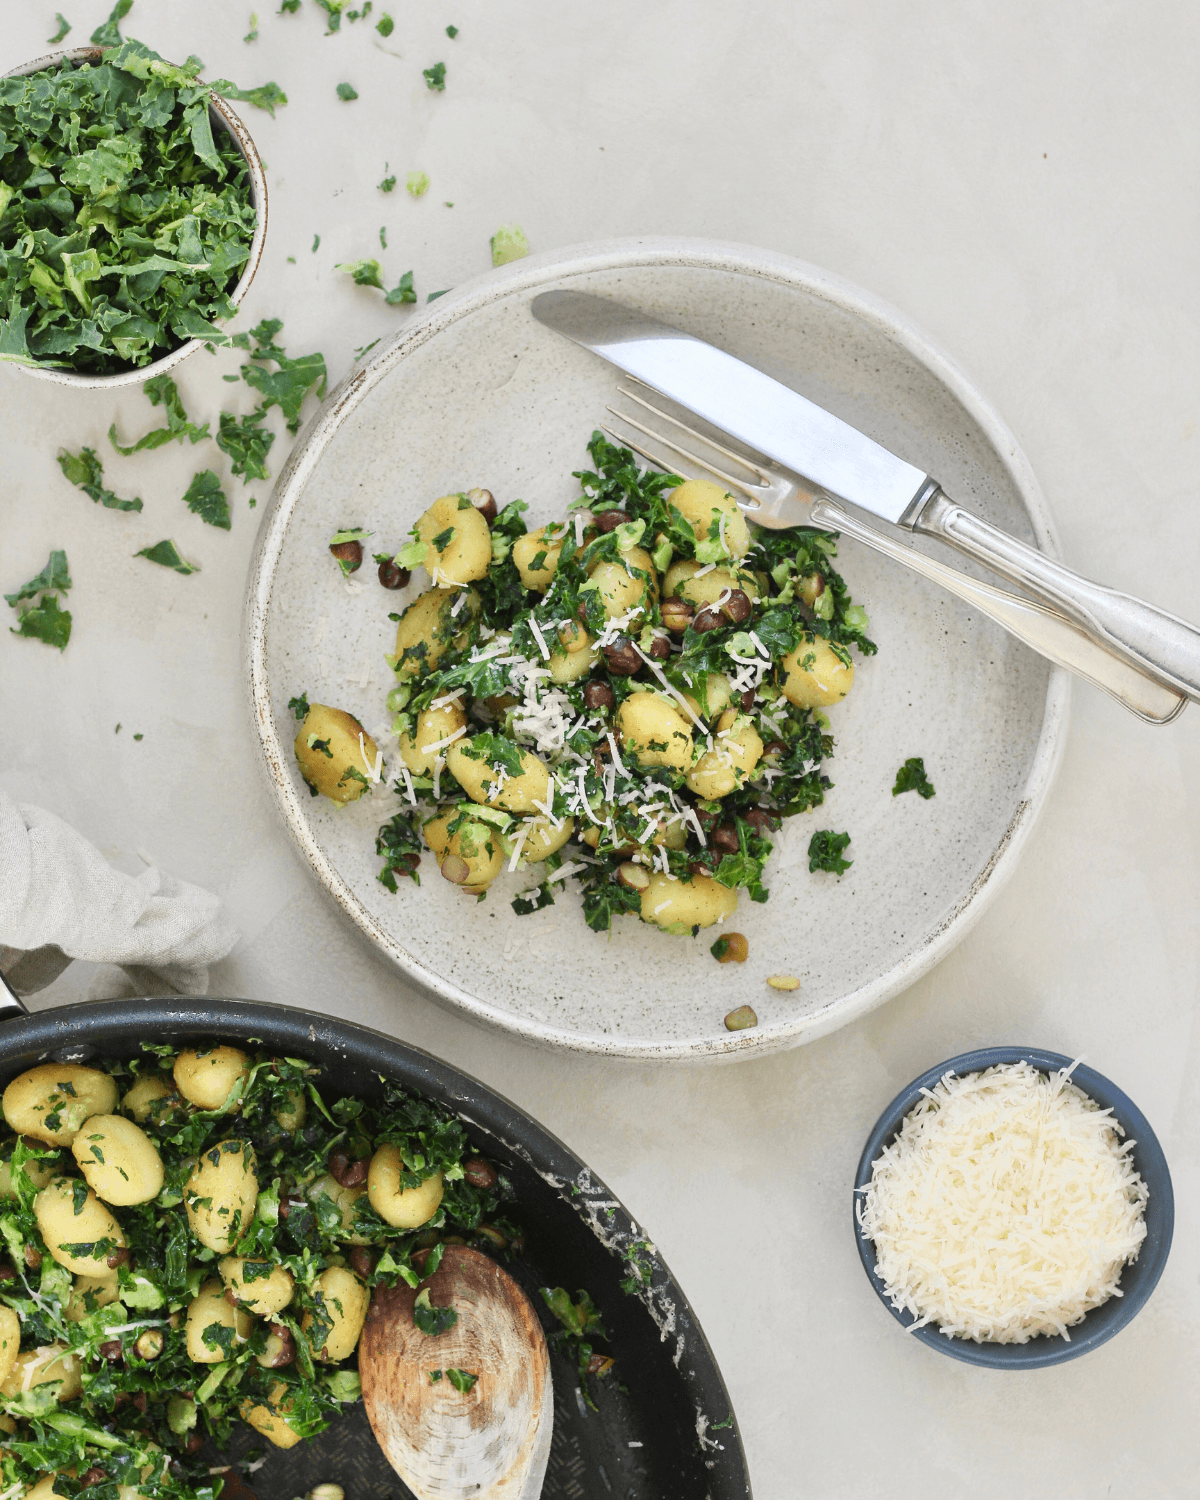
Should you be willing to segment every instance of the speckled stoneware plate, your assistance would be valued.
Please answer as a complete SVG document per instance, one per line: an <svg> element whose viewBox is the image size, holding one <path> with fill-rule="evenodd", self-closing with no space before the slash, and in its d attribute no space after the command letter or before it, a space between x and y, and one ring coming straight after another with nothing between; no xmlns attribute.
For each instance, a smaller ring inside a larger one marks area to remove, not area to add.
<svg viewBox="0 0 1200 1500"><path fill-rule="evenodd" d="M422 884L390 893L376 880L375 830L398 805L385 788L340 811L307 793L290 750L295 728L287 699L298 694L352 711L372 731L385 724L395 612L420 590L422 573L402 595L382 590L368 565L347 585L326 551L340 526L368 527L379 550L394 549L434 497L475 486L528 501L531 526L559 516L579 492L570 472L586 465L585 444L616 390L611 368L533 321L528 309L535 293L564 284L620 298L731 351L813 398L938 479L990 521L1053 552L1051 524L1035 480L1010 431L958 369L900 314L822 271L768 252L704 240L615 241L525 260L437 300L334 392L295 447L264 519L246 607L248 670L254 720L267 772L290 833L340 909L413 982L462 1013L540 1043L643 1058L698 1057L791 1047L837 1028L909 986L963 937L1013 869L1046 797L1062 746L1069 701L1068 678L984 619L877 555L845 542L838 563L854 595L868 610L879 655L859 663L853 693L830 713L837 753L824 767L836 785L817 811L789 820L768 870L770 902L757 906L744 897L731 926L748 936L750 956L742 966L717 966L708 952L714 933L676 939L622 917L608 940L589 931L573 893L535 915L516 917L509 898L532 877L504 874L479 904L439 878L428 855ZM816 827L850 831L853 866L841 880L807 871L806 845ZM899 765L921 755L938 794L931 800L890 794ZM747 1001L758 1014L757 1028L728 1033L723 1015ZM769 989L766 976L786 972L801 981L793 993Z"/></svg>

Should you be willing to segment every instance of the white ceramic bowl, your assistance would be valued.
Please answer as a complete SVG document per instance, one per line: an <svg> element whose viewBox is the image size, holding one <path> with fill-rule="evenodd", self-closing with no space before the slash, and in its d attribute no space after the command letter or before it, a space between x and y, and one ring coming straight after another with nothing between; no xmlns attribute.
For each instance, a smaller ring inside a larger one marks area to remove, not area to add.
<svg viewBox="0 0 1200 1500"><path fill-rule="evenodd" d="M215 125L231 134L249 170L251 201L257 214L248 261L229 299L236 306L242 302L259 266L265 241L268 211L266 178L260 157L245 124L227 102L214 93L210 93L210 114ZM78 388L111 388L140 384L175 367L207 341L193 338L148 364L105 375L75 371L42 364L15 364L17 368L35 377ZM102 55L102 48L92 45L71 48L45 55L8 71L4 77L25 76L60 66L64 61L97 63Z"/></svg>
<svg viewBox="0 0 1200 1500"><path fill-rule="evenodd" d="M727 926L747 934L751 956L742 966L718 966L708 954L714 930L687 941L621 918L609 940L590 932L570 891L544 912L517 918L509 899L530 877L503 875L479 905L440 879L429 856L420 888L404 880L395 896L376 881L375 829L399 804L383 789L340 811L307 793L290 750L295 728L286 700L300 693L352 711L372 730L384 724L394 626L387 619L421 588L388 594L366 565L348 589L326 548L338 526L363 525L376 534L366 551L394 549L433 497L477 485L528 501L530 526L558 516L579 491L570 471L588 466L585 444L616 387L611 368L534 322L527 308L536 292L563 284L622 298L725 348L784 380L937 477L987 518L1052 551L1050 522L1033 476L1010 431L954 365L900 314L824 272L769 252L699 240L612 241L519 262L438 299L333 393L293 450L265 516L250 582L246 620L249 686L263 761L288 829L325 890L399 971L452 1008L533 1041L630 1057L699 1057L792 1047L847 1023L910 985L963 937L1011 872L1045 800L1062 745L1069 700L1068 679L994 626L878 556L846 542L838 561L856 599L867 606L879 656L859 662L854 692L830 713L838 750L824 768L836 784L822 808L790 820L768 871L769 903L742 902ZM807 871L807 840L818 827L851 831L853 867L841 880ZM919 754L938 791L932 800L890 795L897 768ZM731 1034L722 1017L744 1002L754 1006L760 1025ZM769 989L765 978L786 972L802 981L792 994Z"/></svg>

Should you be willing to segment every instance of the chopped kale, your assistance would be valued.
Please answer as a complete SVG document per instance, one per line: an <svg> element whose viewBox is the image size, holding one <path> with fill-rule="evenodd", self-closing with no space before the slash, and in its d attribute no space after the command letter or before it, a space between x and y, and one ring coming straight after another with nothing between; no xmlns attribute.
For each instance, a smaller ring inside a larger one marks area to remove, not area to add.
<svg viewBox="0 0 1200 1500"><path fill-rule="evenodd" d="M401 276L400 281L396 287L386 293L385 300L388 305L399 305L415 303L417 298L413 283L413 271L409 270Z"/></svg>
<svg viewBox="0 0 1200 1500"><path fill-rule="evenodd" d="M385 11L376 24L376 29L379 34L384 37L390 36L394 28L394 19Z"/></svg>
<svg viewBox="0 0 1200 1500"><path fill-rule="evenodd" d="M18 614L18 626L12 629L12 633L37 639L64 651L70 637L72 621L71 612L60 609L56 594L45 594L36 605Z"/></svg>
<svg viewBox="0 0 1200 1500"><path fill-rule="evenodd" d="M232 341L240 348L250 349L250 338L256 346L249 355L252 362L241 366L241 377L263 397L259 407L264 412L274 405L278 405L285 418L288 431L294 433L298 431L303 401L311 390L320 401L324 398L327 381L327 372L323 354L317 353L291 358L274 341L283 326L281 319L262 320L247 334L236 335ZM276 363L277 370L271 373L265 367L267 360Z"/></svg>
<svg viewBox="0 0 1200 1500"><path fill-rule="evenodd" d="M174 542L168 538L154 545L138 552L135 556L143 557L162 566L172 569L181 574L186 575L200 571L199 565L188 563L182 559Z"/></svg>
<svg viewBox="0 0 1200 1500"><path fill-rule="evenodd" d="M458 1320L457 1311L452 1307L435 1306L430 1303L429 1288L424 1288L414 1301L413 1319L417 1328L428 1336L435 1337L455 1326Z"/></svg>
<svg viewBox="0 0 1200 1500"><path fill-rule="evenodd" d="M146 449L156 449L172 441L182 442L186 436L193 445L209 435L208 422L199 427L189 421L175 382L169 375L165 374L148 379L143 386L143 391L154 407L163 406L168 426L151 430L133 444L125 446L118 441L115 423L110 426L108 435L113 447L124 456Z"/></svg>
<svg viewBox="0 0 1200 1500"><path fill-rule="evenodd" d="M347 82L342 82L337 85L336 91L339 98L346 102L358 99L359 95L352 85Z"/></svg>
<svg viewBox="0 0 1200 1500"><path fill-rule="evenodd" d="M60 450L57 460L64 475L70 482L80 488L94 500L107 508L125 511L140 512L143 506L142 499L122 500L102 485L103 465L93 449L84 447L78 455L74 455L65 450Z"/></svg>
<svg viewBox="0 0 1200 1500"><path fill-rule="evenodd" d="M839 834L828 830L822 830L814 833L810 841L808 851L810 872L823 871L840 875L854 863L840 857L850 842L850 836L847 832Z"/></svg>
<svg viewBox="0 0 1200 1500"><path fill-rule="evenodd" d="M428 88L432 91L444 91L445 83L446 65L440 62L422 71Z"/></svg>
<svg viewBox="0 0 1200 1500"><path fill-rule="evenodd" d="M314 234L313 243L311 247L311 252L315 254L318 249L320 244L320 234Z"/></svg>
<svg viewBox="0 0 1200 1500"><path fill-rule="evenodd" d="M266 480L269 476L265 461L276 436L270 429L262 427L267 411L260 406L241 418L225 411L220 412L217 446L230 457L232 474L243 477L244 484L253 479Z"/></svg>
<svg viewBox="0 0 1200 1500"><path fill-rule="evenodd" d="M386 226L381 226L379 232L381 248L387 249L386 230Z"/></svg>
<svg viewBox="0 0 1200 1500"><path fill-rule="evenodd" d="M250 43L258 39L259 32L257 28L258 24L258 18L256 14L252 13L250 19L250 31L243 38L243 42Z"/></svg>
<svg viewBox="0 0 1200 1500"><path fill-rule="evenodd" d="M395 187L397 180L396 174L386 176L378 185L379 190L385 193L390 193ZM385 174L387 173L387 163L385 163Z"/></svg>
<svg viewBox="0 0 1200 1500"><path fill-rule="evenodd" d="M925 801L935 796L935 789L927 778L922 757L908 759L897 773L892 795L896 796L909 791L916 791Z"/></svg>
<svg viewBox="0 0 1200 1500"><path fill-rule="evenodd" d="M465 1394L469 1393L479 1378L478 1375L453 1367L448 1367L445 1372L446 1377L458 1392Z"/></svg>
<svg viewBox="0 0 1200 1500"><path fill-rule="evenodd" d="M377 259L361 259L353 262L336 264L335 269L351 275L355 284L385 290L380 278L382 267Z"/></svg>
<svg viewBox="0 0 1200 1500"><path fill-rule="evenodd" d="M107 20L92 33L90 39L93 44L106 48L119 46L122 40L119 29L119 24L132 8L133 0L117 0Z"/></svg>
<svg viewBox="0 0 1200 1500"><path fill-rule="evenodd" d="M420 885L418 869L423 845L419 830L420 815L414 811L396 813L390 820L379 828L376 838L376 853L384 858L384 865L377 877L392 894L397 892L396 875L411 878L415 884Z"/></svg>
<svg viewBox="0 0 1200 1500"><path fill-rule="evenodd" d="M208 524L227 530L231 530L231 515L227 500L222 490L218 476L212 470L202 470L195 475L183 497L188 509Z"/></svg>
<svg viewBox="0 0 1200 1500"><path fill-rule="evenodd" d="M490 240L492 264L497 267L528 255L528 244L525 234L518 224L501 225Z"/></svg>
<svg viewBox="0 0 1200 1500"><path fill-rule="evenodd" d="M406 188L410 195L416 198L422 197L427 191L430 185L430 180L427 174L422 171L412 171L407 174Z"/></svg>
<svg viewBox="0 0 1200 1500"><path fill-rule="evenodd" d="M459 28L454 25L448 25L446 28L446 34L451 40L455 39L459 33Z"/></svg>
<svg viewBox="0 0 1200 1500"><path fill-rule="evenodd" d="M56 44L62 41L72 28L70 23L66 21L61 12L56 12L56 19L58 23L58 29L54 35L47 39L48 43L52 45Z"/></svg>
<svg viewBox="0 0 1200 1500"><path fill-rule="evenodd" d="M65 550L52 550L46 565L41 572L15 592L4 596L7 602L12 608L46 590L67 592L72 587Z"/></svg>
<svg viewBox="0 0 1200 1500"><path fill-rule="evenodd" d="M297 721L302 721L306 718L309 711L309 705L306 692L288 700L288 707L293 713Z"/></svg>

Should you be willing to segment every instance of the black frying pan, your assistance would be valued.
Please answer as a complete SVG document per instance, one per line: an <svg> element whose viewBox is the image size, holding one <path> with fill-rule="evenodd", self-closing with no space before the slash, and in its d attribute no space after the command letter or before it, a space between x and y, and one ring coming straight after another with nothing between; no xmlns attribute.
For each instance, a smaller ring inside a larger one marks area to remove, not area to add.
<svg viewBox="0 0 1200 1500"><path fill-rule="evenodd" d="M568 1360L552 1354L555 1401L553 1445L543 1496L575 1500L738 1500L751 1494L745 1457L722 1376L688 1302L657 1254L646 1300L627 1296L618 1284L628 1273L619 1253L641 1239L624 1207L578 1158L527 1114L476 1081L425 1053L368 1028L292 1007L236 1000L132 999L63 1007L28 1016L7 995L0 978L0 1089L18 1072L50 1057L65 1062L135 1054L142 1040L178 1042L201 1038L248 1044L309 1059L324 1069L324 1083L348 1094L378 1095L380 1073L459 1113L475 1145L505 1168L519 1198L512 1215L526 1228L527 1250L508 1267L553 1330L536 1288L546 1285L589 1290L603 1318L618 1365L608 1380L591 1382L599 1410L591 1412L577 1394L578 1376ZM374 1443L361 1403L317 1438L286 1452L274 1449L251 1481L259 1500L290 1500L322 1482L340 1483L352 1500L378 1500L409 1495ZM243 1447L262 1441L246 1430Z"/></svg>

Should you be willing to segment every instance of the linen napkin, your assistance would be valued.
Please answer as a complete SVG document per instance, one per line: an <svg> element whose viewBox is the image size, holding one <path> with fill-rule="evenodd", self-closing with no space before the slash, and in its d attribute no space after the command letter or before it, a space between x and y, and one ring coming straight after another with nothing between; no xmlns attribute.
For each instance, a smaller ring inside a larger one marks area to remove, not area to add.
<svg viewBox="0 0 1200 1500"><path fill-rule="evenodd" d="M18 995L31 995L51 983L74 958L121 967L137 991L204 995L208 987L208 965L224 957L241 937L216 895L151 866L135 878L112 867L92 844L54 814L35 806L18 805L0 790L0 969Z"/></svg>

